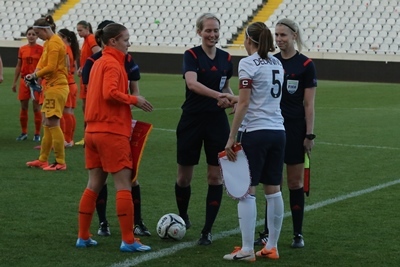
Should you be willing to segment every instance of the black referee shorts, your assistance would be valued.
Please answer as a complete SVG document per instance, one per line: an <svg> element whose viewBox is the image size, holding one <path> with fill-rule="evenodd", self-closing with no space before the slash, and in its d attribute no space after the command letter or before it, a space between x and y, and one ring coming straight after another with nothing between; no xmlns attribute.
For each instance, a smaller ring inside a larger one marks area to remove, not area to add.
<svg viewBox="0 0 400 267"><path fill-rule="evenodd" d="M284 124L286 133L286 138L285 159L285 163L291 165L304 163L305 150L304 147L304 142L306 131L306 124L305 120L285 120Z"/></svg>
<svg viewBox="0 0 400 267"><path fill-rule="evenodd" d="M180 120L178 124L176 133L177 137L177 163L184 166L189 166L198 165L203 144L206 156L206 163L213 166L219 166L218 157L218 153L224 150L230 131L229 123L225 111L221 109L221 112L194 114L182 113Z"/></svg>

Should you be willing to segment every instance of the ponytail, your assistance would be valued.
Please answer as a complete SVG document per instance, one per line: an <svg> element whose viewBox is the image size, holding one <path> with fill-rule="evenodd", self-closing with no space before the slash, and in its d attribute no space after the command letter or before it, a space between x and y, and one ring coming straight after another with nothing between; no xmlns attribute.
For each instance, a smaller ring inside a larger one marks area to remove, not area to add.
<svg viewBox="0 0 400 267"><path fill-rule="evenodd" d="M246 35L257 48L258 53L261 58L266 59L268 58L268 52L274 52L275 50L272 34L270 30L265 24L266 23L259 22L255 22L251 24L250 24L246 30Z"/></svg>
<svg viewBox="0 0 400 267"><path fill-rule="evenodd" d="M47 15L47 16L40 18L35 21L33 26L39 27L45 28L49 27L54 33L56 30L56 26L53 17L51 15Z"/></svg>

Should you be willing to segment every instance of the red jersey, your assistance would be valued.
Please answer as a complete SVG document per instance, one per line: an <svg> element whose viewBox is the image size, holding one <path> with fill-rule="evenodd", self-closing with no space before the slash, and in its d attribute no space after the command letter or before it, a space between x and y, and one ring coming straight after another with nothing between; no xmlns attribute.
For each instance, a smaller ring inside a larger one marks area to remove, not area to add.
<svg viewBox="0 0 400 267"><path fill-rule="evenodd" d="M93 54L92 49L93 47L98 46L94 36L94 34L90 34L86 37L85 38L81 49L80 62L80 67L83 68L87 58L91 56Z"/></svg>
<svg viewBox="0 0 400 267"><path fill-rule="evenodd" d="M25 77L28 74L30 74L34 72L41 56L43 52L43 48L41 45L37 44L31 46L31 45L27 44L19 48L18 57L21 61L21 77Z"/></svg>
<svg viewBox="0 0 400 267"><path fill-rule="evenodd" d="M70 84L75 82L74 78L75 68L75 59L74 59L72 50L70 46L68 45L66 45L66 51L69 61L69 66L67 80L68 78L68 83Z"/></svg>

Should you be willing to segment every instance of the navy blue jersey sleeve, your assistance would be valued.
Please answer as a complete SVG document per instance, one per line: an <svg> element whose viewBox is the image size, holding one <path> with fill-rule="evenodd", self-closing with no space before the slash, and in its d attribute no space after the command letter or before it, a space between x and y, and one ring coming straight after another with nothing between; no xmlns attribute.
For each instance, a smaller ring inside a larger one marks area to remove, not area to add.
<svg viewBox="0 0 400 267"><path fill-rule="evenodd" d="M196 72L198 71L198 67L197 56L193 50L191 49L184 51L183 69L183 78L185 74L185 73L189 71L193 71Z"/></svg>
<svg viewBox="0 0 400 267"><path fill-rule="evenodd" d="M228 72L227 74L227 78L230 79L232 77L233 73L233 65L231 56L228 52L228 63L230 67Z"/></svg>
<svg viewBox="0 0 400 267"><path fill-rule="evenodd" d="M90 57L86 60L86 61L82 70L82 74L81 75L82 79L82 83L85 85L87 85L89 81L89 77L91 69L95 61Z"/></svg>
<svg viewBox="0 0 400 267"><path fill-rule="evenodd" d="M101 57L102 55L102 51L99 51L88 58L85 63L82 70L82 83L85 85L87 85L89 81L90 72L95 61Z"/></svg>
<svg viewBox="0 0 400 267"><path fill-rule="evenodd" d="M131 81L136 81L140 80L140 72L139 67L134 61L132 57L128 54L125 59L125 68L128 76L128 80Z"/></svg>
<svg viewBox="0 0 400 267"><path fill-rule="evenodd" d="M317 79L315 66L311 59L308 59L304 64L306 67L305 75L304 80L305 82L304 87L307 88L317 87Z"/></svg>

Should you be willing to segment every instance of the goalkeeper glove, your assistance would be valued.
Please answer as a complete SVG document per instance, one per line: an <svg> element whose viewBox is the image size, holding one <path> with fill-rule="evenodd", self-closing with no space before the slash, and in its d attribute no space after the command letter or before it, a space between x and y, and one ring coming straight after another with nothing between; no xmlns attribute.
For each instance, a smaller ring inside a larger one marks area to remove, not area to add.
<svg viewBox="0 0 400 267"><path fill-rule="evenodd" d="M31 90L31 91L35 91L40 93L42 91L42 87L38 84L37 80L37 76L34 74L29 74L24 77L24 80L26 84Z"/></svg>

